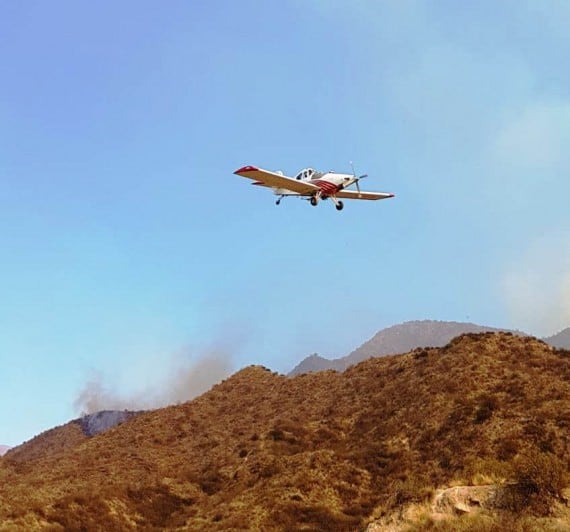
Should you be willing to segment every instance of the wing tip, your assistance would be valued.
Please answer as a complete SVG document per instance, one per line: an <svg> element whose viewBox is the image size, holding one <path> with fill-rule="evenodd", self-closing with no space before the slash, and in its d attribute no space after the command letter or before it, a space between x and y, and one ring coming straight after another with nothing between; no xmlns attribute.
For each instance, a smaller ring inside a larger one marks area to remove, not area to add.
<svg viewBox="0 0 570 532"><path fill-rule="evenodd" d="M234 174L239 175L243 173L255 171L256 171L260 170L256 167L250 165L239 168L238 170L234 171Z"/></svg>

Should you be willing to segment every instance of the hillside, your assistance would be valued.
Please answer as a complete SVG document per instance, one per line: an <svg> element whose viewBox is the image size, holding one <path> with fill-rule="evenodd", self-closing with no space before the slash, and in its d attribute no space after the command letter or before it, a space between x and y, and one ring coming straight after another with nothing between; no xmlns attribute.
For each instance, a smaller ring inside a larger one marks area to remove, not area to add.
<svg viewBox="0 0 570 532"><path fill-rule="evenodd" d="M343 371L348 367L374 356L382 356L407 352L419 347L440 347L445 345L452 339L462 334L468 333L497 332L502 330L470 323L438 321L434 320L423 320L421 321L410 321L381 330L370 339L348 355L341 358L330 360L314 354L306 358L290 372L290 376L316 371L331 369ZM518 334L523 334L513 331L509 331Z"/></svg>
<svg viewBox="0 0 570 532"><path fill-rule="evenodd" d="M113 411L107 410L83 416L58 427L48 430L17 447L10 450L9 459L13 462L25 463L52 455L58 455L68 449L74 448L91 437L104 432L141 413L132 411Z"/></svg>
<svg viewBox="0 0 570 532"><path fill-rule="evenodd" d="M0 459L0 520L7 529L94 530L165 529L210 530L359 530L375 518L385 518L407 505L429 500L436 488L483 479L515 481L527 491L502 503L513 523L520 516L550 513L560 490L548 491L548 506L535 504L546 488L522 482L526 477L516 473L521 457L534 456L532 463L544 464L559 486L561 463L568 464L570 457L567 435L570 424L570 352L555 349L532 337L488 333L463 335L442 348L419 349L406 354L369 359L340 373L328 371L287 378L260 367L247 367L189 403L143 413L103 433L87 439L74 431L71 444L19 460L17 449Z"/></svg>
<svg viewBox="0 0 570 532"><path fill-rule="evenodd" d="M10 448L9 446L4 445L0 445L0 456L1 456L7 452Z"/></svg>

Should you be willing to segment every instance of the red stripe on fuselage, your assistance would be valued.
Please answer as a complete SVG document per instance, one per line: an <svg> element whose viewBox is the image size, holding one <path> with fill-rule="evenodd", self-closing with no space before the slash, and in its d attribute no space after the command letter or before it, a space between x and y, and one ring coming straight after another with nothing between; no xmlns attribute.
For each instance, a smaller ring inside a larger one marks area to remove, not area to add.
<svg viewBox="0 0 570 532"><path fill-rule="evenodd" d="M312 183L318 186L324 194L328 195L332 195L336 194L339 190L339 187L333 183L323 180L314 180L316 181L312 181Z"/></svg>

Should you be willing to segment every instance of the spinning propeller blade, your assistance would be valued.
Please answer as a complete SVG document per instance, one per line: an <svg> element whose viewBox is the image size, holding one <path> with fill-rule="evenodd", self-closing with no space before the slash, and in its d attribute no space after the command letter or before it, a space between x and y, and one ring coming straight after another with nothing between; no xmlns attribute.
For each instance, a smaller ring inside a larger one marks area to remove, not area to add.
<svg viewBox="0 0 570 532"><path fill-rule="evenodd" d="M353 176L355 180L354 182L356 185L357 190L360 195L361 192L359 184L359 180L368 177L368 174L364 174L357 177L354 168L353 162L351 161L350 160L350 164L352 171Z"/></svg>
<svg viewBox="0 0 570 532"><path fill-rule="evenodd" d="M368 175L366 174L364 174L355 179L357 180L354 182L356 183L356 187L358 191L359 195L361 191L360 190L359 181L360 179L368 177Z"/></svg>

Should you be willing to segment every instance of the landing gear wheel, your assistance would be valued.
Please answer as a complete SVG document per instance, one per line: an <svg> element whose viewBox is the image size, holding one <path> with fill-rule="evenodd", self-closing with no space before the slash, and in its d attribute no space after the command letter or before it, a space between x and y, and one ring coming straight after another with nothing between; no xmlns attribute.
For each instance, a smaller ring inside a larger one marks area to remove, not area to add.
<svg viewBox="0 0 570 532"><path fill-rule="evenodd" d="M310 204L313 206L317 206L318 202L318 199L314 196L313 195L310 199Z"/></svg>
<svg viewBox="0 0 570 532"><path fill-rule="evenodd" d="M344 205L342 201L338 201L336 205L335 204L335 208L339 211L341 211L343 209Z"/></svg>

